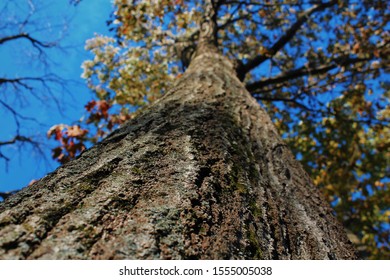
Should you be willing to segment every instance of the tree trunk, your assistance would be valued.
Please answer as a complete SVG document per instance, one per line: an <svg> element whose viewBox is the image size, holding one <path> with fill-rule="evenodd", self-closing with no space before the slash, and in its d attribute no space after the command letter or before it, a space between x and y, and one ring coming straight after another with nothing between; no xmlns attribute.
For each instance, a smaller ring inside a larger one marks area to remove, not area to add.
<svg viewBox="0 0 390 280"><path fill-rule="evenodd" d="M166 95L103 141L31 186L24 189L0 204L0 257L6 259L350 259L356 256L342 228L304 170L281 139L267 114L250 95L237 77L230 62L219 54L206 51L197 55L186 72Z"/></svg>

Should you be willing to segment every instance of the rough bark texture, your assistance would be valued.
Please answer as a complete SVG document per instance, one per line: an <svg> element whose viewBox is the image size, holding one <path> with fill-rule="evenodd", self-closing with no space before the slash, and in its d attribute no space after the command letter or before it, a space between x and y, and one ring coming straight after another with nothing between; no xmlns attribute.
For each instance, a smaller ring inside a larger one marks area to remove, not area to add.
<svg viewBox="0 0 390 280"><path fill-rule="evenodd" d="M236 76L229 61L217 54L205 53L197 56L183 76L165 96L142 112L138 117L80 156L0 204L0 258L5 259L347 259L354 258L354 252L342 228L333 216L330 207L326 204L308 176L280 138L266 113L249 94Z"/></svg>

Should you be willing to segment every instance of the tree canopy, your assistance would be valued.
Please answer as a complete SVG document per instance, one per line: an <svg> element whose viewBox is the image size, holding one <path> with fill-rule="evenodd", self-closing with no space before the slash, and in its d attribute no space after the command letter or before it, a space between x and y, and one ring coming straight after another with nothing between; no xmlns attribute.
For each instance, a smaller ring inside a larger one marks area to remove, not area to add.
<svg viewBox="0 0 390 280"><path fill-rule="evenodd" d="M389 123L390 111L388 99L389 31L389 13L387 1L288 1L214 0L218 47L221 52L235 63L238 77L244 82L248 90L266 109L288 145L304 166L333 207L337 216L343 223L363 256L373 258L390 258L389 229L390 204L389 175ZM96 143L117 127L133 117L146 105L157 99L180 77L190 61L199 36L199 27L204 11L204 1L162 0L115 0L113 16L107 22L113 33L112 37L97 35L86 43L86 49L92 53L92 59L83 63L83 76L96 97L85 105L86 113L76 124L70 125L61 124L53 127L47 134L59 141L59 146L53 150L53 157L63 163L68 161L83 151L88 143Z"/></svg>

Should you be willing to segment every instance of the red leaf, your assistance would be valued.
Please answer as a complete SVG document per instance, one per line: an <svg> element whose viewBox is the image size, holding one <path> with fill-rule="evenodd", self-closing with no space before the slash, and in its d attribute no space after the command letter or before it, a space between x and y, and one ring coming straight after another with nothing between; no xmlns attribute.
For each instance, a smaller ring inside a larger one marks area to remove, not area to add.
<svg viewBox="0 0 390 280"><path fill-rule="evenodd" d="M102 114L104 118L108 118L108 111L110 107L110 106L107 101L103 100L99 101L98 102L98 107Z"/></svg>
<svg viewBox="0 0 390 280"><path fill-rule="evenodd" d="M97 102L94 100L90 101L85 105L86 110L89 112L95 107Z"/></svg>
<svg viewBox="0 0 390 280"><path fill-rule="evenodd" d="M63 136L62 131L61 129L57 127L55 130L55 139L59 141L62 137Z"/></svg>

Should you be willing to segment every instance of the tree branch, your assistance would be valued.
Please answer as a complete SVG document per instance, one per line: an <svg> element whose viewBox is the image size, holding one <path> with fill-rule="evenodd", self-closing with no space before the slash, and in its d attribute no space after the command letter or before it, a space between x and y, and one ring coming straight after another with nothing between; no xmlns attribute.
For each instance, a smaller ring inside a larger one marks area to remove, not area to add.
<svg viewBox="0 0 390 280"><path fill-rule="evenodd" d="M246 85L247 90L252 93L259 90L263 87L268 85L281 83L304 76L309 75L316 75L323 74L329 71L338 67L351 65L356 63L361 62L367 61L371 59L371 57L367 58L352 58L350 56L337 58L334 61L327 65L323 65L318 67L310 67L304 66L300 68L284 73L272 78L267 79L254 82Z"/></svg>
<svg viewBox="0 0 390 280"><path fill-rule="evenodd" d="M43 52L42 48L50 48L56 46L57 44L56 42L52 42L46 43L34 38L30 34L26 33L22 33L14 35L13 35L0 38L0 45L1 45L9 41L20 39L26 39L41 53Z"/></svg>
<svg viewBox="0 0 390 280"><path fill-rule="evenodd" d="M15 87L15 83L16 84L21 86L25 88L26 89L31 90L34 89L23 81L25 80L37 80L40 78L10 78L12 79L4 78L0 78L0 85L8 83L13 84L14 84Z"/></svg>
<svg viewBox="0 0 390 280"><path fill-rule="evenodd" d="M374 124L376 125L380 125L384 127L389 127L389 121L385 120L378 120L377 118L363 119L355 119L344 116L337 112L334 112L329 109L325 111L320 109L314 109L310 108L306 105L297 100L302 93L293 98L289 98L278 96L260 96L258 93L253 96L258 100L264 101L281 102L292 103L306 111L324 116L332 116L343 121L348 122L360 123L370 125ZM323 105L325 104L321 104L320 103L321 107L327 107Z"/></svg>
<svg viewBox="0 0 390 280"><path fill-rule="evenodd" d="M31 145L41 153L43 154L43 152L40 147L40 145L39 143L34 141L30 138L22 135L16 135L15 137L9 140L5 141L0 141L0 148L3 146L12 145L18 142L22 142L22 144L27 143L28 143ZM5 160L6 166L7 171L8 169L8 163L10 160L10 158L3 154L1 150L0 151L0 158Z"/></svg>
<svg viewBox="0 0 390 280"><path fill-rule="evenodd" d="M254 6L269 7L274 7L280 5L298 5L298 4L294 2L292 3L261 3L254 1L245 2L239 1L232 0L228 1L223 1L223 4L227 5L238 4L243 3L241 4Z"/></svg>
<svg viewBox="0 0 390 280"><path fill-rule="evenodd" d="M13 138L13 139L6 141L0 141L0 146L3 146L13 144L17 142L27 142L31 143L35 145L39 144L35 142L28 137L20 135L18 135Z"/></svg>
<svg viewBox="0 0 390 280"><path fill-rule="evenodd" d="M301 14L298 19L274 45L270 48L266 54L259 55L249 60L244 64L237 69L237 72L243 76L250 71L265 61L272 57L290 41L295 35L302 26L310 17L310 16L316 12L321 11L336 4L337 4L338 0L332 0L332 1L316 5L310 8Z"/></svg>
<svg viewBox="0 0 390 280"><path fill-rule="evenodd" d="M248 18L248 14L247 14L244 16L239 17L232 19L230 19L223 23L222 25L218 26L218 30L222 30L226 28L228 26L235 23L235 22L246 19Z"/></svg>
<svg viewBox="0 0 390 280"><path fill-rule="evenodd" d="M269 101L278 101L282 102L293 103L305 110L314 112L316 110L311 109L305 105L300 102L295 99L297 98L291 98L275 97L269 97L261 96L255 95L257 96L253 96L258 100Z"/></svg>
<svg viewBox="0 0 390 280"><path fill-rule="evenodd" d="M65 85L68 81L54 74L47 74L40 77L30 77L8 78L0 78L0 87L4 84L10 84L16 89L21 88L21 87L29 91L34 97L43 102L45 102L44 98L40 97L40 94L35 94L34 91L35 87L33 82L39 83L48 93L54 96L52 92L52 88L49 84L57 85L62 87L66 91ZM53 99L59 108L60 108L58 101L54 97Z"/></svg>

